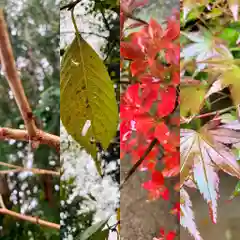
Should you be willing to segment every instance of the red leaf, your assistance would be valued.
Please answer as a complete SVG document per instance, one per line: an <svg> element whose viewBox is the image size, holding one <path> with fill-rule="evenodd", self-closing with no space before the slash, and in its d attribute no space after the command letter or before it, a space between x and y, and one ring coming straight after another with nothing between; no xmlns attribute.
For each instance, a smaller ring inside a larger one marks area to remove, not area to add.
<svg viewBox="0 0 240 240"><path fill-rule="evenodd" d="M136 59L138 60L134 60L131 64L130 68L131 70L132 76L136 76L137 75L145 72L147 67L148 67L148 62L144 60L140 59Z"/></svg>
<svg viewBox="0 0 240 240"><path fill-rule="evenodd" d="M161 26L158 22L151 18L149 22L148 31L149 34L152 39L156 39L155 38L159 39L161 38L163 34L163 30Z"/></svg>
<svg viewBox="0 0 240 240"><path fill-rule="evenodd" d="M176 92L175 88L171 87L167 88L169 89L163 90L160 92L160 96L162 98L158 101L157 114L160 117L164 117L168 115L174 110L176 101Z"/></svg>
<svg viewBox="0 0 240 240"><path fill-rule="evenodd" d="M176 236L176 233L173 231L169 231L168 234L165 234L165 230L164 229L160 229L160 236L159 238L155 238L152 240L174 240Z"/></svg>
<svg viewBox="0 0 240 240"><path fill-rule="evenodd" d="M166 239L167 240L174 240L176 236L176 233L172 231L171 231L167 234Z"/></svg>
<svg viewBox="0 0 240 240"><path fill-rule="evenodd" d="M166 124L163 122L161 122L157 124L155 130L154 134L155 138L157 138L160 143L167 143L167 141L169 137L170 133L168 128Z"/></svg>
<svg viewBox="0 0 240 240"><path fill-rule="evenodd" d="M164 183L164 178L161 172L159 171L154 171L152 174L152 182L157 185L163 185Z"/></svg>
<svg viewBox="0 0 240 240"><path fill-rule="evenodd" d="M169 200L169 190L163 185L164 183L164 179L162 173L158 171L154 171L152 174L152 179L142 184L143 188L149 191L149 195L150 199L151 199L155 200L161 197L165 200Z"/></svg>
<svg viewBox="0 0 240 240"><path fill-rule="evenodd" d="M175 71L172 73L171 79L171 83L176 86L180 84L180 73Z"/></svg>
<svg viewBox="0 0 240 240"><path fill-rule="evenodd" d="M124 58L135 60L133 59L140 59L140 60L144 58L144 54L141 50L138 45L133 44L130 42L121 42L120 47L120 51L121 57L125 57Z"/></svg>
<svg viewBox="0 0 240 240"><path fill-rule="evenodd" d="M136 129L137 131L142 133L147 139L153 136L153 131L155 124L155 120L152 118L148 116L145 117L139 118L138 118L136 122Z"/></svg>
<svg viewBox="0 0 240 240"><path fill-rule="evenodd" d="M175 40L180 34L180 27L179 22L172 18L171 17L168 21L167 25L167 29L165 33L165 38L171 41L171 40Z"/></svg>
<svg viewBox="0 0 240 240"><path fill-rule="evenodd" d="M180 172L180 160L179 151L178 153L177 151L173 153L168 155L165 155L162 160L165 166L165 167L162 172L164 177L172 177L178 175Z"/></svg>
<svg viewBox="0 0 240 240"><path fill-rule="evenodd" d="M139 79L141 82L142 83L146 85L153 83L161 82L160 81L160 79L152 76L151 74L147 74L140 76Z"/></svg>

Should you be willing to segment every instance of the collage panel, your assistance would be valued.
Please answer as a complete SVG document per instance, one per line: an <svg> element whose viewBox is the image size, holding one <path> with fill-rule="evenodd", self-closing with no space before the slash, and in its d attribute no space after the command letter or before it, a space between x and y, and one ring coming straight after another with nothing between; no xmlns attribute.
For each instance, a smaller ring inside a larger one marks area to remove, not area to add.
<svg viewBox="0 0 240 240"><path fill-rule="evenodd" d="M27 0L22 1L2 0L0 6L0 239L87 240L192 240L236 240L240 239L240 210L239 206L240 178L240 77L240 41L239 0L217 0L185 1L171 0Z"/></svg>
<svg viewBox="0 0 240 240"><path fill-rule="evenodd" d="M179 193L179 109L179 98L178 87L180 79L179 67L180 51L179 39L180 29L180 8L179 1L153 1L149 0L137 1L128 1L122 0L120 5L121 27L120 38L121 71L120 126L121 174L120 197L121 228L120 233L121 239L128 240L136 239L140 240L179 239L180 230L179 225L180 212Z"/></svg>
<svg viewBox="0 0 240 240"><path fill-rule="evenodd" d="M0 240L27 240L31 239L54 240L59 239L60 221L59 211L60 207L60 161L59 157L60 145L59 131L60 127L59 118L60 114L59 99L60 95L59 86L59 6L56 0L40 1L9 1L0 1L0 57L1 63L0 86Z"/></svg>
<svg viewBox="0 0 240 240"><path fill-rule="evenodd" d="M101 240L110 239L114 240L120 239L119 232L119 195L120 167L119 94L120 70L119 37L120 20L119 15L119 3L115 1L98 1L89 0L85 1L61 1L60 22L60 44L61 66L60 89L61 141L61 167L62 171L61 180L61 239Z"/></svg>
<svg viewBox="0 0 240 240"><path fill-rule="evenodd" d="M200 1L184 0L181 6L181 34L180 38L181 48L181 60L180 104L181 125L180 136L181 169L180 173L181 183L180 191L181 213L181 224L185 229L181 228L180 239L188 240L195 239L202 239L235 240L240 239L240 210L239 205L240 167L239 163L240 155L240 100L239 96L240 90L239 66L240 48L240 40L239 1L208 0Z"/></svg>

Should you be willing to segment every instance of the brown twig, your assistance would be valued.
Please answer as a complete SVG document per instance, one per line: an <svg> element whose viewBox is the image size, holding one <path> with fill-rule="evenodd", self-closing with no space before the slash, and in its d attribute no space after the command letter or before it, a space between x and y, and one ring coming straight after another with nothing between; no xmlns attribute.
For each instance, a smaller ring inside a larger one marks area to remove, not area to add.
<svg viewBox="0 0 240 240"><path fill-rule="evenodd" d="M36 141L42 144L44 144L49 145L55 147L59 152L60 146L60 137L43 131L38 129L36 130L36 134L34 137L30 137L28 133L28 131L24 130L8 128L0 128L0 140L6 140L11 139L23 141L27 141L31 140L32 141Z"/></svg>
<svg viewBox="0 0 240 240"><path fill-rule="evenodd" d="M54 223L39 219L38 217L34 217L25 215L9 210L5 208L0 208L0 214L4 214L12 216L19 219L27 221L32 223L41 225L46 227L55 229L60 230L60 225L55 223Z"/></svg>
<svg viewBox="0 0 240 240"><path fill-rule="evenodd" d="M144 153L140 158L129 171L126 176L122 183L120 185L119 190L121 190L129 179L136 171L143 162L148 155L156 144L158 143L158 140L156 139L154 139L149 145L145 152Z"/></svg>
<svg viewBox="0 0 240 240"><path fill-rule="evenodd" d="M235 110L236 108L236 106L229 106L231 107L223 108L225 109L215 111L202 114L198 115L195 116L191 118L191 120L204 118L205 117L213 116L218 114L222 114L230 111L231 110ZM187 122L186 119L181 119L181 123L185 123Z"/></svg>
<svg viewBox="0 0 240 240"><path fill-rule="evenodd" d="M30 138L34 137L36 135L37 127L36 127L31 108L28 101L26 96L20 79L18 73L15 62L11 45L6 24L5 22L3 9L0 9L0 56L3 72L4 72L14 96L19 109L23 119Z"/></svg>
<svg viewBox="0 0 240 240"><path fill-rule="evenodd" d="M34 168L25 168L18 166L2 162L0 162L0 165L12 168L14 168L15 169L5 170L0 170L0 175L3 174L15 173L22 172L31 172L35 174L46 174L51 175L60 176L60 172L58 172L50 170Z"/></svg>

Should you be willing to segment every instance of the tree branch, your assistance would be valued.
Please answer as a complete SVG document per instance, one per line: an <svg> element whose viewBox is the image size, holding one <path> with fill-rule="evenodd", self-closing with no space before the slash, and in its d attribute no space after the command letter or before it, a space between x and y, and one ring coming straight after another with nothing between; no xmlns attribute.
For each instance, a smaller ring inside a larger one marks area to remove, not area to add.
<svg viewBox="0 0 240 240"><path fill-rule="evenodd" d="M41 142L39 143L49 145L53 147L58 151L60 150L60 137L43 131L38 129L36 132L36 134L34 137L30 137L27 131L26 130L22 130L9 128L0 128L0 140L7 140L11 139L23 141L30 141L28 140L34 141Z"/></svg>
<svg viewBox="0 0 240 240"><path fill-rule="evenodd" d="M74 1L61 7L60 6L60 11L63 10L67 9L68 11L75 7L77 4L81 2L81 0L78 0Z"/></svg>
<svg viewBox="0 0 240 240"><path fill-rule="evenodd" d="M153 148L158 142L157 138L156 140L155 138L149 145L145 152L141 157L129 171L127 174L127 175L123 181L120 185L120 190L122 189L124 185L128 180L136 171L140 165L141 165L145 158L146 158Z"/></svg>
<svg viewBox="0 0 240 240"><path fill-rule="evenodd" d="M0 56L2 67L11 89L13 93L19 109L23 119L30 138L34 137L36 134L37 126L36 128L35 122L31 108L29 104L26 96L20 79L18 73L16 66L10 41L7 28L4 17L3 9L0 9Z"/></svg>
<svg viewBox="0 0 240 240"><path fill-rule="evenodd" d="M5 208L0 208L0 214L4 214L9 215L16 218L30 222L38 225L38 224L46 227L55 229L60 230L60 225L55 223L54 223L39 219L38 217L34 217L25 215L9 210Z"/></svg>
<svg viewBox="0 0 240 240"><path fill-rule="evenodd" d="M231 107L223 108L225 109L215 111L202 114L194 116L191 118L190 119L191 121L195 119L200 119L206 117L213 116L218 114L222 114L230 111L231 110L235 110L236 108L236 106L229 106ZM188 123L189 121L189 119L182 118L180 122L181 124L184 123Z"/></svg>
<svg viewBox="0 0 240 240"><path fill-rule="evenodd" d="M56 171L42 169L34 168L25 168L18 166L2 162L0 162L0 165L7 167L13 168L15 169L5 170L0 170L0 175L3 174L15 173L20 172L31 172L35 174L47 174L51 175L60 176L60 172L56 172Z"/></svg>

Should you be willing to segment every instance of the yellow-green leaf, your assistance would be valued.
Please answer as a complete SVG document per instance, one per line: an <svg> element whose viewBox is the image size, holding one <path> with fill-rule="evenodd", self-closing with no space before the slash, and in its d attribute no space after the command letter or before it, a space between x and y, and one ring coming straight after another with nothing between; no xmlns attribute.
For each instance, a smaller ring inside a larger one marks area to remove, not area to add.
<svg viewBox="0 0 240 240"><path fill-rule="evenodd" d="M180 90L180 108L181 116L186 117L188 114L193 115L198 113L201 107L204 102L204 97L206 93L207 89L206 86L202 86L201 85L197 86L182 86Z"/></svg>
<svg viewBox="0 0 240 240"><path fill-rule="evenodd" d="M98 55L84 39L80 36L79 38L76 37L68 48L61 61L60 102L60 111L62 123L70 135L95 158L96 156L96 142L100 142L105 150L116 133L118 121L118 110L113 85L104 64Z"/></svg>
<svg viewBox="0 0 240 240"><path fill-rule="evenodd" d="M221 79L222 84L227 87L228 86L230 87L231 95L235 105L236 105L240 104L240 93L239 95L240 89L240 69L238 66L234 66L229 70L225 71L222 76Z"/></svg>
<svg viewBox="0 0 240 240"><path fill-rule="evenodd" d="M117 211L117 222L119 222L118 225L118 232L120 232L120 208L118 208Z"/></svg>

